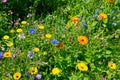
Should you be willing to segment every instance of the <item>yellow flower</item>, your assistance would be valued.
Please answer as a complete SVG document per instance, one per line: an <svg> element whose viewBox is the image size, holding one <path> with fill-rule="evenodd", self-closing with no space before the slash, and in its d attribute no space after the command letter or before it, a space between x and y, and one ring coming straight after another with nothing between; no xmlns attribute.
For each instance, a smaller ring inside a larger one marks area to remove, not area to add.
<svg viewBox="0 0 120 80"><path fill-rule="evenodd" d="M16 32L21 33L23 30L20 28L16 30Z"/></svg>
<svg viewBox="0 0 120 80"><path fill-rule="evenodd" d="M22 21L21 24L25 25L26 23L27 25L27 21Z"/></svg>
<svg viewBox="0 0 120 80"><path fill-rule="evenodd" d="M112 69L116 69L116 64L112 62L109 62L108 65L108 67Z"/></svg>
<svg viewBox="0 0 120 80"><path fill-rule="evenodd" d="M107 14L103 13L102 13L98 15L98 17L101 21L102 20L107 18Z"/></svg>
<svg viewBox="0 0 120 80"><path fill-rule="evenodd" d="M116 1L117 0L106 0L111 3L112 3Z"/></svg>
<svg viewBox="0 0 120 80"><path fill-rule="evenodd" d="M7 43L8 48L9 47L13 46L13 42L8 42L10 43Z"/></svg>
<svg viewBox="0 0 120 80"><path fill-rule="evenodd" d="M14 73L13 77L15 80L19 80L21 77L21 73L19 72L15 72L17 73Z"/></svg>
<svg viewBox="0 0 120 80"><path fill-rule="evenodd" d="M40 24L39 29L43 30L45 28L43 27L45 26L41 25Z"/></svg>
<svg viewBox="0 0 120 80"><path fill-rule="evenodd" d="M11 57L11 52L6 52L2 55L6 58Z"/></svg>
<svg viewBox="0 0 120 80"><path fill-rule="evenodd" d="M79 22L79 18L75 16L71 18L71 22L74 24L77 24Z"/></svg>
<svg viewBox="0 0 120 80"><path fill-rule="evenodd" d="M88 43L88 38L85 36L78 36L78 38L77 39L80 44L84 45Z"/></svg>
<svg viewBox="0 0 120 80"><path fill-rule="evenodd" d="M10 33L14 33L15 31L16 30L12 29L11 28Z"/></svg>
<svg viewBox="0 0 120 80"><path fill-rule="evenodd" d="M47 55L47 52L45 51L44 50L43 55Z"/></svg>
<svg viewBox="0 0 120 80"><path fill-rule="evenodd" d="M46 36L45 34L46 38L51 38L53 36L50 34L46 34Z"/></svg>
<svg viewBox="0 0 120 80"><path fill-rule="evenodd" d="M38 72L38 71L37 67L30 67L29 72L31 74L37 74Z"/></svg>
<svg viewBox="0 0 120 80"><path fill-rule="evenodd" d="M77 64L78 69L82 71L87 71L88 70L88 66L83 62L81 62Z"/></svg>
<svg viewBox="0 0 120 80"><path fill-rule="evenodd" d="M32 50L35 52L39 52L40 51L39 48L37 48L37 47Z"/></svg>
<svg viewBox="0 0 120 80"><path fill-rule="evenodd" d="M52 71L53 76L54 75L58 75L60 73L60 69L58 68L53 68Z"/></svg>
<svg viewBox="0 0 120 80"><path fill-rule="evenodd" d="M4 37L3 35L3 39L8 40L9 38L8 34L7 36L6 34Z"/></svg>

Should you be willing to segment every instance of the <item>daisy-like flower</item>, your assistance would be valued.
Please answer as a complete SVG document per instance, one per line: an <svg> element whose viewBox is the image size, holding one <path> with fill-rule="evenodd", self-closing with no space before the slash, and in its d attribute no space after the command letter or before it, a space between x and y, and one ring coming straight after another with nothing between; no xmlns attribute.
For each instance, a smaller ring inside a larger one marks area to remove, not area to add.
<svg viewBox="0 0 120 80"><path fill-rule="evenodd" d="M31 34L33 34L37 31L33 28L30 28L29 33Z"/></svg>
<svg viewBox="0 0 120 80"><path fill-rule="evenodd" d="M27 21L22 21L21 24L25 25L26 23L27 25Z"/></svg>
<svg viewBox="0 0 120 80"><path fill-rule="evenodd" d="M87 71L88 70L88 66L83 62L81 62L77 64L78 69L82 71Z"/></svg>
<svg viewBox="0 0 120 80"><path fill-rule="evenodd" d="M44 50L43 55L47 55L47 52L45 51Z"/></svg>
<svg viewBox="0 0 120 80"><path fill-rule="evenodd" d="M52 71L53 76L54 75L58 75L60 73L60 69L58 68L53 68Z"/></svg>
<svg viewBox="0 0 120 80"><path fill-rule="evenodd" d="M2 0L3 3L6 3L8 1L6 0Z"/></svg>
<svg viewBox="0 0 120 80"><path fill-rule="evenodd" d="M45 26L41 25L40 24L39 29L43 30L45 28L43 27Z"/></svg>
<svg viewBox="0 0 120 80"><path fill-rule="evenodd" d="M75 16L71 18L71 22L74 24L77 24L79 22L79 18L76 16Z"/></svg>
<svg viewBox="0 0 120 80"><path fill-rule="evenodd" d="M24 39L25 37L24 33L18 35L19 39Z"/></svg>
<svg viewBox="0 0 120 80"><path fill-rule="evenodd" d="M3 36L4 41L5 40L8 40L10 38L8 37L10 36L7 35Z"/></svg>
<svg viewBox="0 0 120 80"><path fill-rule="evenodd" d="M46 38L51 38L53 36L50 34L46 34L46 36L45 34Z"/></svg>
<svg viewBox="0 0 120 80"><path fill-rule="evenodd" d="M116 69L116 64L112 62L109 62L108 65L109 68L112 69Z"/></svg>
<svg viewBox="0 0 120 80"><path fill-rule="evenodd" d="M10 33L14 33L15 31L16 30L12 29L11 28Z"/></svg>
<svg viewBox="0 0 120 80"><path fill-rule="evenodd" d="M39 52L40 50L40 49L36 47L36 48L33 49L34 52Z"/></svg>
<svg viewBox="0 0 120 80"><path fill-rule="evenodd" d="M61 44L60 42L58 45L57 43L57 48L61 49L63 46L62 42Z"/></svg>
<svg viewBox="0 0 120 80"><path fill-rule="evenodd" d="M29 51L28 54L28 56L31 60L34 56L34 52L33 51Z"/></svg>
<svg viewBox="0 0 120 80"><path fill-rule="evenodd" d="M37 74L38 72L38 71L37 67L30 67L29 69L29 73L33 75L33 74Z"/></svg>
<svg viewBox="0 0 120 80"><path fill-rule="evenodd" d="M102 20L107 18L107 14L103 13L101 13L98 15L98 19Z"/></svg>
<svg viewBox="0 0 120 80"><path fill-rule="evenodd" d="M13 42L8 42L10 43L7 43L8 48L9 47L13 46Z"/></svg>
<svg viewBox="0 0 120 80"><path fill-rule="evenodd" d="M108 0L106 1L112 3L116 1L117 0Z"/></svg>
<svg viewBox="0 0 120 80"><path fill-rule="evenodd" d="M15 72L17 73L14 73L13 77L15 80L19 80L21 77L21 73L19 72Z"/></svg>
<svg viewBox="0 0 120 80"><path fill-rule="evenodd" d="M41 79L42 77L42 75L41 74L37 74L36 77L37 79Z"/></svg>
<svg viewBox="0 0 120 80"><path fill-rule="evenodd" d="M88 38L85 36L78 36L78 38L77 39L80 44L84 45L88 43Z"/></svg>
<svg viewBox="0 0 120 80"><path fill-rule="evenodd" d="M11 52L6 52L2 55L6 58L12 57L11 56Z"/></svg>
<svg viewBox="0 0 120 80"><path fill-rule="evenodd" d="M19 28L15 31L19 33L23 32L24 31L20 28Z"/></svg>

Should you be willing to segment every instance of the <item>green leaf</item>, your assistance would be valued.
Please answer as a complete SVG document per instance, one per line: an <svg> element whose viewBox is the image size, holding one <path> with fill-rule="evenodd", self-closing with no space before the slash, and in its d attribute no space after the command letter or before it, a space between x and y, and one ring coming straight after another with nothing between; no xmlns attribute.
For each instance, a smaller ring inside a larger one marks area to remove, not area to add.
<svg viewBox="0 0 120 80"><path fill-rule="evenodd" d="M112 53L109 49L108 51L107 49L106 54L111 54Z"/></svg>

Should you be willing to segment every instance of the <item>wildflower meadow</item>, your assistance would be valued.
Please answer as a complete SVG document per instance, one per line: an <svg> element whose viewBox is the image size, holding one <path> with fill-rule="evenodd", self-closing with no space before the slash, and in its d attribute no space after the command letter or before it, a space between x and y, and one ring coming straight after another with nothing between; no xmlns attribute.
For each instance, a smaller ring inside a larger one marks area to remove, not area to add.
<svg viewBox="0 0 120 80"><path fill-rule="evenodd" d="M120 0L22 0L1 0L0 3L0 80L120 80Z"/></svg>

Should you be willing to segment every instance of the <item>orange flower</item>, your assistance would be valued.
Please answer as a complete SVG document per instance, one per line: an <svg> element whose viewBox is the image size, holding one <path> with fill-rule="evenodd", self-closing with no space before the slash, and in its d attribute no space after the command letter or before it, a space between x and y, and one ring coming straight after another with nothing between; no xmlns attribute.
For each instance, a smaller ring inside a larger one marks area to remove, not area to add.
<svg viewBox="0 0 120 80"><path fill-rule="evenodd" d="M88 43L88 38L85 36L78 36L77 40L78 40L79 43L83 45Z"/></svg>
<svg viewBox="0 0 120 80"><path fill-rule="evenodd" d="M71 20L73 24L77 24L79 22L79 18L75 16L71 18Z"/></svg>
<svg viewBox="0 0 120 80"><path fill-rule="evenodd" d="M116 1L117 0L108 0L106 1L112 3Z"/></svg>
<svg viewBox="0 0 120 80"><path fill-rule="evenodd" d="M60 43L56 46L60 49L64 46L62 45L64 44Z"/></svg>
<svg viewBox="0 0 120 80"><path fill-rule="evenodd" d="M98 17L101 21L102 20L107 18L107 15L104 13L102 13L98 15Z"/></svg>

